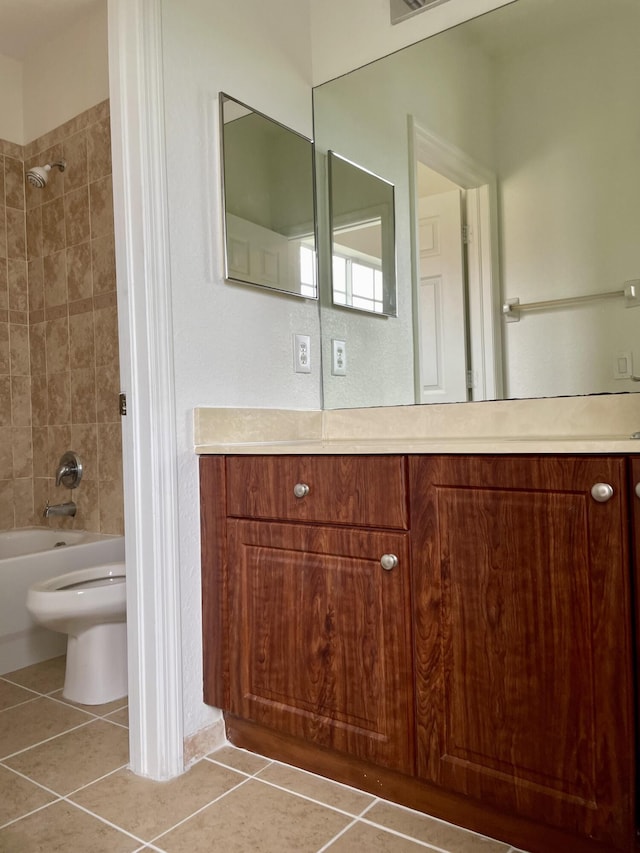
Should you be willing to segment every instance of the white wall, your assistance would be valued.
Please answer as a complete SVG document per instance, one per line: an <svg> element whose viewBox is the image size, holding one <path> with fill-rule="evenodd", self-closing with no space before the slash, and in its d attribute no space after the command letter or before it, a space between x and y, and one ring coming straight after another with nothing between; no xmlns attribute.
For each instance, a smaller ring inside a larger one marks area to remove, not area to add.
<svg viewBox="0 0 640 853"><path fill-rule="evenodd" d="M109 97L107 33L107 12L106 1L79 15L72 24L43 44L27 53L23 61L23 92L24 116L23 139L14 140L23 144L29 142ZM53 8L50 13L56 14Z"/></svg>
<svg viewBox="0 0 640 853"><path fill-rule="evenodd" d="M452 0L421 13L395 25L391 25L389 0L310 0L313 44L313 84L317 85L475 16L507 4L513 0Z"/></svg>
<svg viewBox="0 0 640 853"><path fill-rule="evenodd" d="M625 17L620 10L604 21L560 35L540 48L504 58L497 66L498 130L503 282L506 297L528 302L622 289L624 281L640 277L637 222L640 175L637 164L640 116L630 105L636 102L640 65L636 35L640 28L640 9L635 5ZM618 352L633 351L636 373L640 372L640 307L626 309L623 300L523 314L520 322L505 325L508 396L549 396L580 393L638 391L632 380L614 380L613 365Z"/></svg>
<svg viewBox="0 0 640 853"><path fill-rule="evenodd" d="M215 713L202 703L199 518L197 459L193 452L192 408L199 405L310 408L320 408L319 322L317 304L251 287L228 284L223 281L222 235L218 138L218 93L222 91L309 137L312 129L309 19L307 5L296 0L250 0L239 5L235 0L162 0L168 194L170 224L180 527L180 573L183 628L184 727L187 737L215 719ZM292 333L311 334L312 374L293 373Z"/></svg>
<svg viewBox="0 0 640 853"><path fill-rule="evenodd" d="M24 131L22 63L14 59L0 54L0 139L5 140L23 145Z"/></svg>

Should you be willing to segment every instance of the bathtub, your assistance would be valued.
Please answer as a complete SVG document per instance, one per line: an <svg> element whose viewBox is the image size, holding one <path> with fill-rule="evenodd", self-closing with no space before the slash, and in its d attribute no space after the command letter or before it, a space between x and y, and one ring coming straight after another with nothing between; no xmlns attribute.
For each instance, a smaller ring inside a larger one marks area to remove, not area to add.
<svg viewBox="0 0 640 853"><path fill-rule="evenodd" d="M124 560L124 537L46 528L24 528L0 532L0 674L4 673L63 654L66 648L66 635L44 629L33 622L25 607L28 587L36 581L44 580L68 571Z"/></svg>

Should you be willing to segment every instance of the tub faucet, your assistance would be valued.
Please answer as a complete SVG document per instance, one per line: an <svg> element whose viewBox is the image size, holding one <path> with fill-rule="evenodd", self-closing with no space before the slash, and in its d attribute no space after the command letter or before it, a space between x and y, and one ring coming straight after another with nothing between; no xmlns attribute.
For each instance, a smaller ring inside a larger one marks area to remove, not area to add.
<svg viewBox="0 0 640 853"><path fill-rule="evenodd" d="M76 505L73 501L52 505L51 506L47 500L47 503L43 513L43 517L48 518L52 516L68 516L75 517L77 509Z"/></svg>

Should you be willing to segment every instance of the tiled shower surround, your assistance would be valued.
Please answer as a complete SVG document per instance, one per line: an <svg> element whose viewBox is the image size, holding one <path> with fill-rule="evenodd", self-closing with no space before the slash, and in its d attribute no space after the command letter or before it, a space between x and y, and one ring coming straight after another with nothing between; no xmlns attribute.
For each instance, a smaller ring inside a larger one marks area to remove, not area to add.
<svg viewBox="0 0 640 853"><path fill-rule="evenodd" d="M0 139L0 530L46 523L53 527L73 527L101 533L123 533L122 454L118 407L119 377L109 114L109 104L106 100L23 147ZM72 492L54 484L59 457L68 449L76 451L83 461L84 473L80 487ZM53 168L45 188L35 189L25 182L26 169L62 159L67 160L64 174ZM42 518L47 498L53 504L73 499L79 508L75 518Z"/></svg>

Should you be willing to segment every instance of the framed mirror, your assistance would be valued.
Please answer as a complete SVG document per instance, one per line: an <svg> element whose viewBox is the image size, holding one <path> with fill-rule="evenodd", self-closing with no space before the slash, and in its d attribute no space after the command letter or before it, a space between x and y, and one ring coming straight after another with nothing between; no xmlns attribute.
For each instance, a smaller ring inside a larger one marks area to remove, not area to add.
<svg viewBox="0 0 640 853"><path fill-rule="evenodd" d="M261 286L295 296L316 299L317 293L314 165L313 144L310 140L221 92L220 97L224 219L225 275L228 281Z"/></svg>
<svg viewBox="0 0 640 853"><path fill-rule="evenodd" d="M331 366L331 340L340 339L347 355L346 376L322 373L326 408L452 401L638 392L640 371L640 243L637 238L640 185L640 113L636 106L640 64L635 35L640 29L640 4L635 0L516 0L506 5L401 50L314 89L314 136L319 156L331 149L387 178L395 186L397 312L384 323L324 303L321 307L323 362Z"/></svg>
<svg viewBox="0 0 640 853"><path fill-rule="evenodd" d="M392 184L329 150L328 159L330 233L331 245L331 288L333 304L376 314L396 316L395 271L394 189Z"/></svg>

